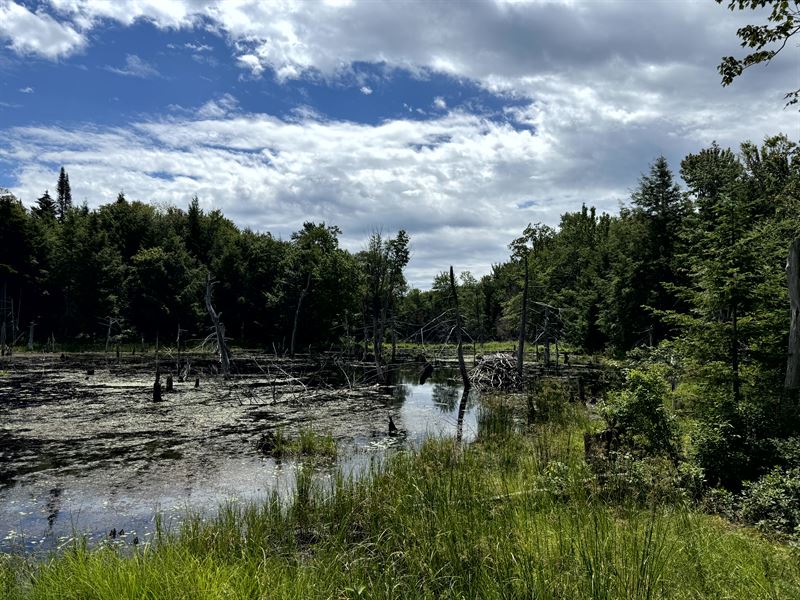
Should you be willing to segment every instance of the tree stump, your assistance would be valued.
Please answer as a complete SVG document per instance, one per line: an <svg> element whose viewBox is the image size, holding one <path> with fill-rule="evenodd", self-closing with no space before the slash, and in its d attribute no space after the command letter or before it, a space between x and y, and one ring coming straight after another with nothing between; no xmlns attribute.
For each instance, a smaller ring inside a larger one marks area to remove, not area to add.
<svg viewBox="0 0 800 600"><path fill-rule="evenodd" d="M153 385L153 402L159 402L162 400L161 389L160 379L160 375L157 371L155 381Z"/></svg>

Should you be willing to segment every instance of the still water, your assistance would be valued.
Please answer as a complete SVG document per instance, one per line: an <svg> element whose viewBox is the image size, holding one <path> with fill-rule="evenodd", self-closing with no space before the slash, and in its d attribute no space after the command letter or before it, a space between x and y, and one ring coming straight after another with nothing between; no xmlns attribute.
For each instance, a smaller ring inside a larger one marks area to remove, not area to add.
<svg viewBox="0 0 800 600"><path fill-rule="evenodd" d="M391 452L417 447L429 436L454 436L462 388L451 370L437 370L431 380L420 386L416 369L400 369L392 389L367 394L335 389L326 398L305 402L270 403L230 392L230 386L210 378L195 390L193 382L180 385L158 405L150 400L152 380L147 373L118 374L100 369L92 376L44 367L38 369L12 370L0 376L0 551L27 552L47 551L68 544L75 535L86 535L90 541L103 540L111 529L123 530L122 543L129 543L136 537L143 542L153 535L155 513L161 513L163 525L175 527L187 510L212 512L223 502L259 501L277 490L281 495L292 493L298 461L269 459L258 452L254 443L264 432L280 428L291 437L304 426L333 435L339 448L337 464L318 466L318 478L325 480L338 469L356 475L372 462ZM470 441L476 433L476 401L471 397L463 421L463 440ZM402 433L398 436L388 436L389 414Z"/></svg>

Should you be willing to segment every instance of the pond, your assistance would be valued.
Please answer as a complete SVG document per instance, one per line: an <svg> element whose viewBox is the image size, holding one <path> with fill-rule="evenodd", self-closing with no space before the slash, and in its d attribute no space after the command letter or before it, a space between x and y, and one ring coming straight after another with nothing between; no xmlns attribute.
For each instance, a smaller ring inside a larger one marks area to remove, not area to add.
<svg viewBox="0 0 800 600"><path fill-rule="evenodd" d="M17 359L0 374L0 552L44 552L67 545L77 533L94 542L105 538L111 529L124 532L120 543L131 543L134 537L144 542L153 534L155 513L161 513L163 525L174 527L188 510L212 512L224 502L259 501L277 490L282 496L292 492L298 461L267 458L256 449L256 441L267 431L279 429L291 437L307 426L333 436L339 449L337 463L317 465L317 478L329 478L338 470L358 476L369 464L391 452L418 446L429 436L455 435L462 388L453 369L437 369L431 380L420 386L417 367L401 368L395 373L393 387L360 391L342 386L310 400L276 401L274 387L263 373L237 376L233 383L201 374L198 389L192 379L180 384L159 403L152 403L152 370L148 367L97 367L90 376L84 365L65 366L53 359ZM463 421L463 440L473 440L476 430L476 401L470 397ZM388 435L389 414L402 434Z"/></svg>

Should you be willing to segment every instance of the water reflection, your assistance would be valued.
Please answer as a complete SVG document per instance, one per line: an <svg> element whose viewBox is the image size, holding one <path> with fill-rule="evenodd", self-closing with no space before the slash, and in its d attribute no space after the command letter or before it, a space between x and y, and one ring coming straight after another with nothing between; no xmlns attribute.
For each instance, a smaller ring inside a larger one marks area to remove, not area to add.
<svg viewBox="0 0 800 600"><path fill-rule="evenodd" d="M150 375L123 387L109 375L109 384L103 388L98 375L92 382L95 387L70 389L68 401L61 396L34 406L0 404L0 416L5 424L0 436L0 478L7 484L0 487L0 551L27 551L59 547L75 533L87 534L91 541L104 540L111 529L121 529L144 540L152 534L154 510L160 509L165 523L179 521L184 511L212 511L228 499L259 501L276 490L283 496L292 495L298 462L287 458L280 462L260 456L253 443L258 434L279 426L290 435L307 426L332 434L340 448L340 462L317 474L328 478L337 467L357 475L394 448L418 447L430 436L455 436L468 442L476 437L475 396L464 392L453 370L436 368L424 385L419 384L420 367L394 370L393 386L383 388L389 395L341 393L321 402L257 406L221 402L219 390L209 381L197 391L180 388L166 403L153 407L148 391ZM388 415L392 416L401 435L388 436ZM68 387L56 381L53 386Z"/></svg>
<svg viewBox="0 0 800 600"><path fill-rule="evenodd" d="M52 533L54 523L60 513L61 505L61 496L62 490L59 488L52 488L49 492L48 499L45 507L47 514L48 532Z"/></svg>
<svg viewBox="0 0 800 600"><path fill-rule="evenodd" d="M433 385L432 394L432 399L435 405L443 412L451 412L455 409L457 401L463 394L459 394L459 389L447 384L438 383Z"/></svg>

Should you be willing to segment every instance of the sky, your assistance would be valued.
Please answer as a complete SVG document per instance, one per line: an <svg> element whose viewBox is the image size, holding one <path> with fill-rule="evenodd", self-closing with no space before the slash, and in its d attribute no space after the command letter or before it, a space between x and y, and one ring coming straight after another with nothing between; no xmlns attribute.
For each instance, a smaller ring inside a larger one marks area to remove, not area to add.
<svg viewBox="0 0 800 600"><path fill-rule="evenodd" d="M129 200L186 207L195 194L204 210L219 208L238 225L286 238L307 220L340 226L342 246L357 252L373 230L392 236L401 227L411 235L412 259L406 274L412 285L427 289L435 274L452 266L480 276L508 257L508 245L530 222L557 225L561 214L588 205L613 214L625 203L654 158L665 155L677 177L681 158L714 142L736 149L745 139L757 142L780 132L800 141L800 112L784 108L783 94L800 86L800 47L794 40L768 65L751 68L731 86L722 88L716 66L723 55L742 53L735 30L747 23L764 23L764 11L730 11L713 0L361 0L227 0L0 0L0 183L29 206L47 189L53 192L61 165L69 172L74 202L94 207L113 201L121 190Z"/></svg>

